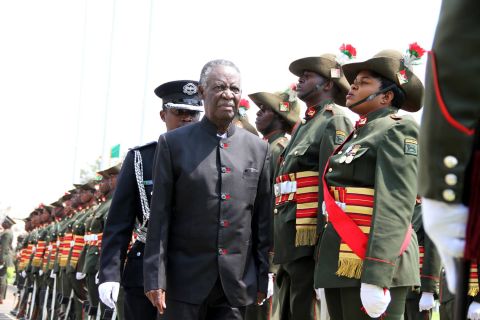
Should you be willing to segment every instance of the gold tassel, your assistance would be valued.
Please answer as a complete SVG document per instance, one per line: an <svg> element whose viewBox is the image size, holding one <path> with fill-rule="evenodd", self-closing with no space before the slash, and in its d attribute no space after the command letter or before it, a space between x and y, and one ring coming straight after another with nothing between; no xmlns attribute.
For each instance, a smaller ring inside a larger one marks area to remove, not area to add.
<svg viewBox="0 0 480 320"><path fill-rule="evenodd" d="M470 285L469 288L468 295L474 297L479 293L479 288L478 284L473 284L475 285Z"/></svg>
<svg viewBox="0 0 480 320"><path fill-rule="evenodd" d="M361 259L349 258L339 258L338 264L338 268L336 274L338 276L342 276L344 277L360 279L362 271L362 267L363 263Z"/></svg>
<svg viewBox="0 0 480 320"><path fill-rule="evenodd" d="M296 234L295 245L296 247L303 246L315 246L317 243L317 239L316 226L297 226L296 229Z"/></svg>

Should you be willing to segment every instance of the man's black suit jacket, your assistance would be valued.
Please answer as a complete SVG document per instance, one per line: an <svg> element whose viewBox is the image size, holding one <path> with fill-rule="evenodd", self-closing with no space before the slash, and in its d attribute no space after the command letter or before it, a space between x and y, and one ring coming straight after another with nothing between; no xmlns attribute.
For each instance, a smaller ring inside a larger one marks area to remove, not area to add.
<svg viewBox="0 0 480 320"><path fill-rule="evenodd" d="M144 290L165 289L168 298L194 304L202 304L219 277L229 303L233 306L242 306L254 303L257 291L266 293L268 282L268 250L270 246L271 194L268 144L256 136L231 124L224 139L217 137L217 127L205 117L198 123L178 129L160 136L155 157L154 172L154 185L144 261Z"/></svg>

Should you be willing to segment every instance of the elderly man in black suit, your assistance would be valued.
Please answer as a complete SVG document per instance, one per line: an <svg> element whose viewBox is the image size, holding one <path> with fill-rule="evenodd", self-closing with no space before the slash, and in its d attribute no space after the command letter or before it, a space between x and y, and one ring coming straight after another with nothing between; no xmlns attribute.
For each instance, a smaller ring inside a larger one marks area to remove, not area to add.
<svg viewBox="0 0 480 320"><path fill-rule="evenodd" d="M144 285L146 294L150 300L167 319L243 319L246 305L260 303L264 300L268 282L268 258L271 203L271 195L268 145L252 134L232 124L241 96L241 81L239 69L231 62L224 60L213 60L203 67L199 83L199 92L204 102L205 116L199 123L160 135L156 152L153 177L154 181L150 220L144 258Z"/></svg>

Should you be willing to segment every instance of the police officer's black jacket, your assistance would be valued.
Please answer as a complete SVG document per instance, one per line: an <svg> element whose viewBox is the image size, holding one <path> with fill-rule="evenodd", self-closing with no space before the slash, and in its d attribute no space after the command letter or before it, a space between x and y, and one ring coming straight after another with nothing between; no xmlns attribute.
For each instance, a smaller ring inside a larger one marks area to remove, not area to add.
<svg viewBox="0 0 480 320"><path fill-rule="evenodd" d="M132 233L135 227L136 220L143 221L143 215L135 172L134 159L134 150L140 151L143 165L143 177L148 203L151 199L152 186L150 182L152 179L152 174L153 160L157 143L155 142L140 147L134 148L127 153L120 172L117 179L117 184L115 189L103 235L100 263L99 278L101 283L109 281L122 282L122 286L127 287L143 287L143 279L142 274L143 266L142 262L143 258L143 243L136 242L128 254L128 260L124 271L124 266L128 245L132 238Z"/></svg>

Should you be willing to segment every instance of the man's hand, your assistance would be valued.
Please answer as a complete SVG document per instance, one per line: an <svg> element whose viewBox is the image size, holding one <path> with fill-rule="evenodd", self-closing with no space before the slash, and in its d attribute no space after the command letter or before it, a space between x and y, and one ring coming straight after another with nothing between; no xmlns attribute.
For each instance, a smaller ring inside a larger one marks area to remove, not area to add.
<svg viewBox="0 0 480 320"><path fill-rule="evenodd" d="M427 311L433 308L435 304L434 295L433 293L429 292L422 292L421 299L420 297L419 304L419 310L420 312L425 311Z"/></svg>
<svg viewBox="0 0 480 320"><path fill-rule="evenodd" d="M480 320L480 303L478 303L474 301L472 301L469 307L468 312L467 318L471 320Z"/></svg>
<svg viewBox="0 0 480 320"><path fill-rule="evenodd" d="M365 310L370 317L375 318L380 317L386 310L391 300L391 298L389 290L371 284L361 283L360 295L362 304Z"/></svg>
<svg viewBox="0 0 480 320"><path fill-rule="evenodd" d="M149 299L153 306L155 306L160 314L163 314L167 306L166 305L166 292L162 289L158 289L156 290L151 290L145 293L148 299Z"/></svg>
<svg viewBox="0 0 480 320"><path fill-rule="evenodd" d="M98 288L100 300L106 305L111 308L115 308L115 305L117 301L120 287L120 283L116 282L105 282L100 284Z"/></svg>
<svg viewBox="0 0 480 320"><path fill-rule="evenodd" d="M266 299L266 294L261 292L257 292L257 299L256 304L259 306L264 305L262 304L266 301L267 297Z"/></svg>
<svg viewBox="0 0 480 320"><path fill-rule="evenodd" d="M76 280L81 280L85 278L86 276L86 274L81 272L76 272Z"/></svg>
<svg viewBox="0 0 480 320"><path fill-rule="evenodd" d="M462 204L448 204L435 200L422 198L422 213L424 228L427 233L436 246L445 269L448 288L450 292L455 293L456 289L456 271L455 258L462 258L465 246L466 227L468 216L468 208Z"/></svg>
<svg viewBox="0 0 480 320"><path fill-rule="evenodd" d="M273 273L269 273L268 276L269 279L268 284L267 294L266 299L268 299L273 296L274 292L274 275Z"/></svg>

